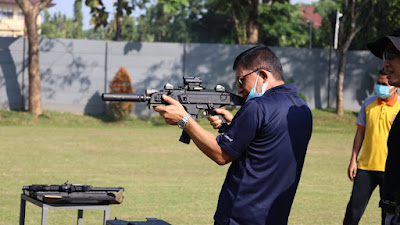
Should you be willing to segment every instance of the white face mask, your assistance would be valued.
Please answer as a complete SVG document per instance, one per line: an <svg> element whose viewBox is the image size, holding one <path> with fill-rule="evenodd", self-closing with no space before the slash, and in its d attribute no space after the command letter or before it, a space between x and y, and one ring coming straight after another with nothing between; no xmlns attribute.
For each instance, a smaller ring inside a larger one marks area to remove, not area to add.
<svg viewBox="0 0 400 225"><path fill-rule="evenodd" d="M261 96L266 92L268 84L268 81L264 83L262 87L262 91L260 93L256 93L256 87L259 75L259 74L258 72L257 76L254 86L251 90L246 100L246 102L252 98L256 97L260 97Z"/></svg>

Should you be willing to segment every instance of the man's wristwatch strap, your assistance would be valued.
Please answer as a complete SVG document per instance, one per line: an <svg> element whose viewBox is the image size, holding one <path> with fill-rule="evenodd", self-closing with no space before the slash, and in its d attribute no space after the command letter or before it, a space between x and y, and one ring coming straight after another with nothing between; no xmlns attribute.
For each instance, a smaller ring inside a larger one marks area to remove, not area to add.
<svg viewBox="0 0 400 225"><path fill-rule="evenodd" d="M178 121L178 127L182 129L183 129L185 128L188 121L191 116L188 112L182 119Z"/></svg>

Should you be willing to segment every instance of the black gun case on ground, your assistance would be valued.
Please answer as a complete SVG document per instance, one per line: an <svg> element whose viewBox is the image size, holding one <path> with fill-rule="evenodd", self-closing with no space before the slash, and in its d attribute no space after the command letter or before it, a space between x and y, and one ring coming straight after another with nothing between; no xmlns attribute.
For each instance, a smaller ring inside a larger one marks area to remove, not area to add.
<svg viewBox="0 0 400 225"><path fill-rule="evenodd" d="M172 225L169 223L165 222L165 221L154 218L147 218L147 220L145 221L132 221L116 220L118 219L112 220L108 220L106 221L106 225Z"/></svg>

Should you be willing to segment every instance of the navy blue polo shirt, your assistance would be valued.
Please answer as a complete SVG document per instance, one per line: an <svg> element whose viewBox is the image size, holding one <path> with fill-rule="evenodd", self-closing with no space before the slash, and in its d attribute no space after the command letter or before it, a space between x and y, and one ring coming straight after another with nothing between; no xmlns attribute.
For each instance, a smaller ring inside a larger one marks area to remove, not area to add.
<svg viewBox="0 0 400 225"><path fill-rule="evenodd" d="M227 173L219 198L218 205L214 218L219 224L226 224L228 220L230 225L271 225L287 224L288 218L300 177L308 144L312 130L312 115L310 109L299 96L295 84L289 83L269 89L263 96L251 99L245 103L237 113L225 133L217 137L217 141L221 148L234 158Z"/></svg>

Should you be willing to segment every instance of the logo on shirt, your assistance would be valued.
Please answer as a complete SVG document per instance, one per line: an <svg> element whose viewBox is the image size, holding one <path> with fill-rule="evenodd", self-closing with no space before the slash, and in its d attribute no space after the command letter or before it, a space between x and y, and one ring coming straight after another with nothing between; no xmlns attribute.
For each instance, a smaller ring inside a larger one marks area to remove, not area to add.
<svg viewBox="0 0 400 225"><path fill-rule="evenodd" d="M234 140L226 134L224 134L224 137L231 142Z"/></svg>

